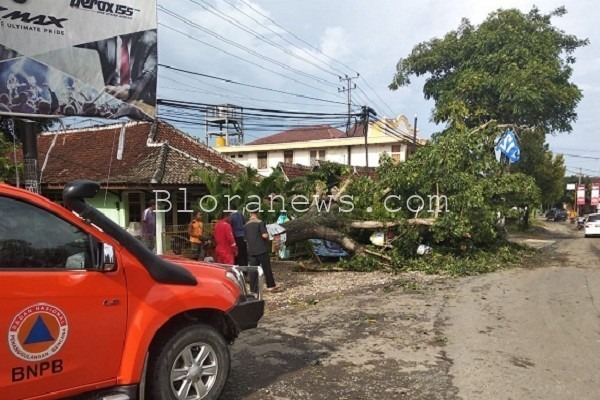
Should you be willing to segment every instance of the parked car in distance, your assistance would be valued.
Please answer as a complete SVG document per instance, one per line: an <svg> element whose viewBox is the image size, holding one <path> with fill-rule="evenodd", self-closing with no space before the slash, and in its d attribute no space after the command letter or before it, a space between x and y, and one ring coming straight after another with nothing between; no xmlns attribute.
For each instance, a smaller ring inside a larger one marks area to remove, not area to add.
<svg viewBox="0 0 600 400"><path fill-rule="evenodd" d="M568 214L566 210L562 209L557 209L554 215L554 221L566 221L568 217Z"/></svg>
<svg viewBox="0 0 600 400"><path fill-rule="evenodd" d="M593 236L600 236L600 213L593 213L588 216L585 222L584 229L585 229L584 233L586 238Z"/></svg>
<svg viewBox="0 0 600 400"><path fill-rule="evenodd" d="M557 221L566 221L568 217L568 215L567 211L563 209L552 208L546 212L546 220Z"/></svg>

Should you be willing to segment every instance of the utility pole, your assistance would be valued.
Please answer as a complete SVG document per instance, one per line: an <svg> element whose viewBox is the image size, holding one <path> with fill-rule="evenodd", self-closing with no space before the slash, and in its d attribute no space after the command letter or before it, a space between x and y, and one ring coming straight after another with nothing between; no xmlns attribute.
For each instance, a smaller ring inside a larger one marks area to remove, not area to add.
<svg viewBox="0 0 600 400"><path fill-rule="evenodd" d="M369 157L368 150L368 135L369 119L371 115L375 116L378 114L373 109L367 106L362 106L361 121L363 125L363 130L365 141L365 146L366 168L368 168L368 155Z"/></svg>
<svg viewBox="0 0 600 400"><path fill-rule="evenodd" d="M582 169L580 166L580 170L578 184L578 189L581 184L582 176ZM582 216L582 209L581 205L578 205L578 216ZM584 197L585 199L585 196Z"/></svg>
<svg viewBox="0 0 600 400"><path fill-rule="evenodd" d="M342 88L338 88L338 93L347 92L347 103L348 111L347 109L348 116L346 130L346 135L349 136L350 119L352 99L351 96L352 89L356 89L357 85L351 81L357 79L361 76L357 73L356 77L348 77L346 74L345 78L339 77L340 82L346 81L345 86L342 86Z"/></svg>
<svg viewBox="0 0 600 400"><path fill-rule="evenodd" d="M416 152L417 142L417 115L415 115L414 122L414 128L413 139L411 155L415 153Z"/></svg>

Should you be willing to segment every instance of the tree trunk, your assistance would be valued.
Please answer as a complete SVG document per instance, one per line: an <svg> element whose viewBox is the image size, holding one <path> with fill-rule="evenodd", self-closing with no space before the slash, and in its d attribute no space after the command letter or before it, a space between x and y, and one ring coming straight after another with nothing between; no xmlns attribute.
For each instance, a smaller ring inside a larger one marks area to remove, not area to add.
<svg viewBox="0 0 600 400"><path fill-rule="evenodd" d="M523 221L523 227L524 229L528 229L530 224L529 222L530 216L530 208L528 205L525 210Z"/></svg>
<svg viewBox="0 0 600 400"><path fill-rule="evenodd" d="M327 218L321 218L317 215L306 215L291 221L285 223L286 233L286 244L293 244L310 239L321 239L333 242L338 244L348 251L353 254L362 253L364 249L362 245L336 229L328 227L324 224Z"/></svg>
<svg viewBox="0 0 600 400"><path fill-rule="evenodd" d="M286 232L286 244L290 245L310 239L321 239L336 243L342 247L352 255L367 254L374 256L387 261L391 261L390 257L385 255L368 249L363 245L337 229L346 225L343 222L336 218L331 213L321 214L311 213L290 221L285 224ZM378 224L382 224L375 221L357 221L366 223L367 226L372 226ZM400 223L396 223L391 226L396 226Z"/></svg>
<svg viewBox="0 0 600 400"><path fill-rule="evenodd" d="M403 220L391 222L383 221L354 221L347 224L348 228L359 229L378 229L390 227L395 227L407 223L410 225L419 225L432 226L436 220L432 218L412 218L414 219Z"/></svg>

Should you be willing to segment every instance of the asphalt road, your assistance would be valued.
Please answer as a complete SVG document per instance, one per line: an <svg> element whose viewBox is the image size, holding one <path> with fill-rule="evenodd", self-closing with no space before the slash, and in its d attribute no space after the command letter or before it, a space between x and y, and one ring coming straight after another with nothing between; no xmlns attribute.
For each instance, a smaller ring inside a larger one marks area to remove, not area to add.
<svg viewBox="0 0 600 400"><path fill-rule="evenodd" d="M320 399L388 399L543 400L563 399L600 400L600 246L600 239L586 239L567 222L548 225L552 232L541 240L529 240L528 244L545 248L526 266L483 276L448 280L431 284L399 282L393 285L368 288L351 295L333 296L309 307L282 311L265 316L259 328L244 333L232 348L233 370L222 399Z"/></svg>
<svg viewBox="0 0 600 400"><path fill-rule="evenodd" d="M559 399L598 400L600 396L600 239L583 239L583 233L574 231L569 223L556 225L556 241L542 259L545 263L536 269L517 269L464 280L457 289L454 297L446 303L444 314L448 325L446 332L449 338L446 350L454 365L449 369L454 383L459 389L458 395L464 399L550 400Z"/></svg>

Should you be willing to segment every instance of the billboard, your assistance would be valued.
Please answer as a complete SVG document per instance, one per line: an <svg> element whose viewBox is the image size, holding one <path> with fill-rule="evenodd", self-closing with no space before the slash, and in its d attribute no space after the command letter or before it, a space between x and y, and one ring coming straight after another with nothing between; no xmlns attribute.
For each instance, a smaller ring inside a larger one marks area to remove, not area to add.
<svg viewBox="0 0 600 400"><path fill-rule="evenodd" d="M593 183L591 189L591 205L594 206L598 206L600 203L600 183Z"/></svg>
<svg viewBox="0 0 600 400"><path fill-rule="evenodd" d="M110 1L88 0L0 0L0 115L39 117L78 116L113 118L128 116L134 119L152 119L156 113L157 49L157 29L156 0L122 0Z"/></svg>
<svg viewBox="0 0 600 400"><path fill-rule="evenodd" d="M583 184L579 184L577 188L577 205L585 205L585 185Z"/></svg>

